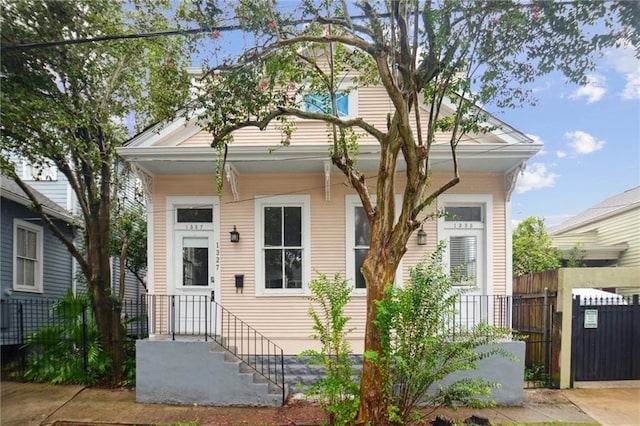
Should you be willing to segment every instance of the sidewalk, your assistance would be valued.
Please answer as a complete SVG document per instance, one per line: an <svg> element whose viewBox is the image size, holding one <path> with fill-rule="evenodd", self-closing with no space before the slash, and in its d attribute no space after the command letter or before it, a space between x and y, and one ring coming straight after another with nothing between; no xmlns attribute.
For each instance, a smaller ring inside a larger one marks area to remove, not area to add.
<svg viewBox="0 0 640 426"><path fill-rule="evenodd" d="M82 386L54 386L43 384L1 382L1 422L2 426L99 424L104 425L148 425L196 422L200 425L294 425L309 424L314 414L321 415L319 408L306 406L302 411L294 406L274 408L180 406L135 403L135 391L120 389L87 388ZM576 423L599 423L609 426L633 425L640 424L640 382L637 386L623 389L580 389L559 391L546 389L526 390L523 407L500 407L478 410L464 408L457 411L443 410L442 414L450 418L463 419L473 414L487 418L494 424L517 422L533 423L558 421ZM303 410L305 414L304 418L297 417Z"/></svg>

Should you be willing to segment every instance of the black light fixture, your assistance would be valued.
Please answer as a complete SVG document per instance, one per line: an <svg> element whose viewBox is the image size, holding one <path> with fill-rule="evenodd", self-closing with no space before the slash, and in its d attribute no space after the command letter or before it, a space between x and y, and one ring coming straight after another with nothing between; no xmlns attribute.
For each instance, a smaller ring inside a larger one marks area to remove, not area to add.
<svg viewBox="0 0 640 426"><path fill-rule="evenodd" d="M230 232L230 241L233 243L238 243L240 239L240 235L238 231L237 232L236 227L234 224L233 229L234 230Z"/></svg>
<svg viewBox="0 0 640 426"><path fill-rule="evenodd" d="M427 244L427 233L423 230L423 226L421 224L421 227L417 234L417 245L418 245L422 246Z"/></svg>

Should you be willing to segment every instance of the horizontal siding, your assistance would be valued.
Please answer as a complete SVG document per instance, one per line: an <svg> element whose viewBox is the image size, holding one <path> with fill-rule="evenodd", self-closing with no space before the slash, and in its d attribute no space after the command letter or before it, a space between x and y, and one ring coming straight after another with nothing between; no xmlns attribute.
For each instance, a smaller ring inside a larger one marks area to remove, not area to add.
<svg viewBox="0 0 640 426"><path fill-rule="evenodd" d="M68 290L72 288L72 264L71 255L59 239L50 232L47 228L43 227L43 294L36 293L13 291L11 297L27 299L55 298L64 296ZM1 257L1 268L0 279L2 291L2 298L6 297L5 290L13 288L13 222L15 218L22 219L31 219L36 217L34 213L23 206L3 198L1 202L1 228L2 234L0 239ZM71 239L72 231L67 225L56 220L62 231ZM32 224L42 226L42 224L39 220L27 220Z"/></svg>
<svg viewBox="0 0 640 426"><path fill-rule="evenodd" d="M362 87L357 90L358 101L357 116L384 133L387 129L387 115L393 111L393 106L383 87ZM263 131L253 128L244 128L233 133L234 144L246 146L277 146L286 138L278 123L274 121ZM321 143L329 140L327 125L323 121L298 119L291 117L296 129L293 134L290 143L298 145L308 145ZM213 137L207 132L200 132L180 143L181 146L210 146ZM362 146L371 145L375 146L379 143L372 137L359 128L354 129L360 135L358 143ZM449 142L452 133L446 132L438 132L434 143L444 143ZM424 135L428 127L428 111L421 109L420 119ZM500 143L501 141L491 134L482 134L482 142ZM480 143L464 134L460 143ZM413 117L413 129L417 128L415 124L415 117Z"/></svg>
<svg viewBox="0 0 640 426"><path fill-rule="evenodd" d="M329 275L339 272L344 276L346 272L345 221L345 199L347 194L356 194L351 188L343 184L345 177L340 174L332 174L330 201L324 200L324 176L320 174L286 174L260 175L240 175L239 183L240 201L234 202L226 181L220 201L221 301L225 307L268 337L284 345L286 350L295 352L298 345L309 346L309 336L312 332L312 322L308 315L309 301L303 296L256 296L255 255L255 213L254 200L257 195L296 194L309 194L311 201L311 257L312 277L316 276L316 271ZM212 175L182 176L155 176L154 185L154 294L165 294L167 290L166 202L167 196L216 196L215 181ZM489 193L493 195L493 241L494 273L493 278L494 293L504 292L506 285L506 266L504 202L504 177L498 174L467 174L462 176L462 182L449 193ZM417 246L414 235L410 241L403 261L403 279L408 278L408 268L435 249L438 240L435 220L425 223L425 231L429 234L428 245L424 247ZM355 295L346 313L352 317L350 324L354 328L354 350L358 349L364 332L365 314L365 297ZM235 225L242 236L238 244L229 242L228 233ZM234 274L244 274L244 288L242 293L235 291ZM434 186L445 182L450 176L434 175ZM368 179L369 190L375 191L375 180ZM403 177L399 177L398 188L403 185Z"/></svg>
<svg viewBox="0 0 640 426"><path fill-rule="evenodd" d="M617 264L619 266L640 266L640 208L635 208L584 226L573 229L569 232L560 234L554 237L554 241L558 241L556 245L574 245L578 242L585 244L612 245L626 243L629 248L621 255Z"/></svg>

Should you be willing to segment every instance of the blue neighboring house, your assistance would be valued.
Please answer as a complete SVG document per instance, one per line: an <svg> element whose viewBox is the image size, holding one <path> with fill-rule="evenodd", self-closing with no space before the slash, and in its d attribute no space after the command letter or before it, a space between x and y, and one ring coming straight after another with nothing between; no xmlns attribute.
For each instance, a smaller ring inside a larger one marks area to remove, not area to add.
<svg viewBox="0 0 640 426"><path fill-rule="evenodd" d="M4 175L0 175L0 300L2 310L0 316L0 337L4 353L6 345L18 345L33 325L23 319L32 315L22 310L31 309L38 304L46 305L51 299L59 299L65 296L70 289L75 293L74 268L71 254L63 244L42 222L39 216L32 208L32 202L16 183ZM73 240L75 231L73 219L69 212L37 190L33 189L40 205L59 228L68 238Z"/></svg>

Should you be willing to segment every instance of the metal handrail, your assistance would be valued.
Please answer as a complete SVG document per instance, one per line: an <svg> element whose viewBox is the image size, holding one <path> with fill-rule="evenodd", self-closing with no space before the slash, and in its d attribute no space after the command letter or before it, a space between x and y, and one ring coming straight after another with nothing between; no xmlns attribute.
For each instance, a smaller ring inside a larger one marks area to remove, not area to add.
<svg viewBox="0 0 640 426"><path fill-rule="evenodd" d="M154 318L149 317L150 334L170 334L175 341L176 336L204 336L205 341L212 340L238 359L252 370L282 389L282 401L285 402L284 363L284 352L282 348L220 304L213 300L209 296L199 295L149 295L149 312ZM155 303L160 299L167 297L167 303ZM166 322L166 329L163 325L162 316Z"/></svg>

